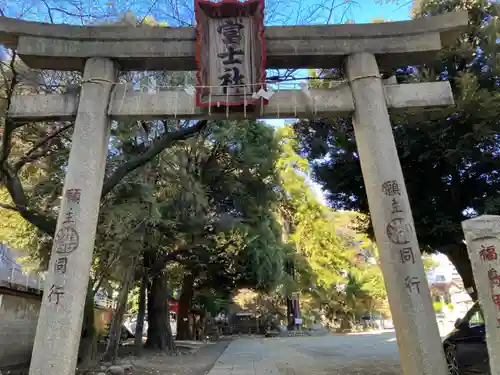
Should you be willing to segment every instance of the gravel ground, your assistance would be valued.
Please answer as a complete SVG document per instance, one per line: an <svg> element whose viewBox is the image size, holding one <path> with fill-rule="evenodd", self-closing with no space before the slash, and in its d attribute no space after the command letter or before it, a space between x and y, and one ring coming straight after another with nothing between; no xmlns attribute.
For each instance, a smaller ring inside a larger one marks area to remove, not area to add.
<svg viewBox="0 0 500 375"><path fill-rule="evenodd" d="M172 356L156 352L151 352L145 351L140 358L127 355L133 349L125 347L121 347L119 352L121 357L117 363L127 364L132 363L135 369L132 375L150 375L154 374L163 375L207 375L217 360L229 345L230 340L222 340L219 342L211 343L201 346L194 354L189 354ZM20 366L15 368L2 368L1 375L28 375L29 370L29 366ZM94 371L85 371L85 374L95 374L101 371L97 369Z"/></svg>
<svg viewBox="0 0 500 375"><path fill-rule="evenodd" d="M261 338L241 338L233 341L217 362L208 375L265 375L269 374L284 375L401 375L396 339L393 331L374 334L344 335L329 335L321 337L298 337L265 339Z"/></svg>

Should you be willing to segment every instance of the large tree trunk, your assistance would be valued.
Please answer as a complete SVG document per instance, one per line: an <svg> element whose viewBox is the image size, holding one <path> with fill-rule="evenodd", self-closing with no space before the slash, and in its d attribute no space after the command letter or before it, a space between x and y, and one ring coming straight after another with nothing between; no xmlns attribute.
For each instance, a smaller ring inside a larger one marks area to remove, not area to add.
<svg viewBox="0 0 500 375"><path fill-rule="evenodd" d="M293 301L291 297L287 297L287 324L288 330L294 330L295 326L295 318Z"/></svg>
<svg viewBox="0 0 500 375"><path fill-rule="evenodd" d="M79 364L83 367L90 367L96 364L98 360L97 337L95 326L94 307L94 296L92 288L93 283L90 279L88 286L85 303L81 337L80 341L78 359Z"/></svg>
<svg viewBox="0 0 500 375"><path fill-rule="evenodd" d="M181 293L179 300L179 305L177 317L177 333L176 340L192 340L193 336L190 328L189 315L191 309L193 296L194 296L194 285L195 275L192 273L187 273L184 275Z"/></svg>
<svg viewBox="0 0 500 375"><path fill-rule="evenodd" d="M136 331L135 335L134 344L137 356L140 356L142 354L143 338L144 323L146 308L146 288L148 281L148 275L145 268L142 273L140 285L138 305L138 313L136 327Z"/></svg>
<svg viewBox="0 0 500 375"><path fill-rule="evenodd" d="M145 347L149 349L154 349L168 351L170 352L175 350L175 345L170 326L170 321L168 305L168 280L166 272L153 278L148 293L148 299L147 303L148 309L148 332Z"/></svg>
<svg viewBox="0 0 500 375"><path fill-rule="evenodd" d="M149 241L151 237L148 225L145 222L144 227L143 247L144 245L143 260L143 265L142 269L139 289L138 308L138 313L136 323L136 328L134 342L135 352L137 356L142 356L143 342L144 324L146 312L146 291L149 279L149 272L156 257L154 250L152 251ZM149 213L151 214L152 207L149 203ZM143 138L147 143L147 135Z"/></svg>
<svg viewBox="0 0 500 375"><path fill-rule="evenodd" d="M297 296L295 294L287 297L287 308L288 330L295 330L295 320L298 316L298 303ZM294 281L296 280L295 267L293 261L288 261L285 265L285 271Z"/></svg>
<svg viewBox="0 0 500 375"><path fill-rule="evenodd" d="M109 361L114 361L118 355L119 344L121 340L123 317L125 311L128 298L128 294L132 283L136 265L137 258L134 258L128 266L121 284L121 288L118 297L117 306L112 319L109 332L109 338L104 356L104 360Z"/></svg>
<svg viewBox="0 0 500 375"><path fill-rule="evenodd" d="M457 270L463 281L464 286L471 297L475 302L477 299L477 291L474 280L473 273L467 249L465 244L455 244L440 249L440 253L441 252L446 255Z"/></svg>

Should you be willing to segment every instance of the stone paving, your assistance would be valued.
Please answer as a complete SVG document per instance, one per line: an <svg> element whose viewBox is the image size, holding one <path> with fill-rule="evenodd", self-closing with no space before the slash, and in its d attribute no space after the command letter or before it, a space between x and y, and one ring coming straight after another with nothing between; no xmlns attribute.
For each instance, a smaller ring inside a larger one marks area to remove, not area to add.
<svg viewBox="0 0 500 375"><path fill-rule="evenodd" d="M331 335L319 337L260 338L241 338L232 342L216 363L208 375L262 375L266 374L285 375L401 375L396 339L393 331L375 334L345 335Z"/></svg>

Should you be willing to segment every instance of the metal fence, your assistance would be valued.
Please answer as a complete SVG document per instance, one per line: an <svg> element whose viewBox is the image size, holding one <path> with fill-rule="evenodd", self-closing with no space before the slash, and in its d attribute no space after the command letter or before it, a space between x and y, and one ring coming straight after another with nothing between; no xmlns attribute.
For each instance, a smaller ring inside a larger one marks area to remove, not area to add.
<svg viewBox="0 0 500 375"><path fill-rule="evenodd" d="M102 297L97 295L94 297L94 301L95 305L100 307L107 308L116 309L117 305L117 301L108 297Z"/></svg>
<svg viewBox="0 0 500 375"><path fill-rule="evenodd" d="M0 244L0 284L8 284L14 287L15 286L25 289L30 289L43 290L45 279L45 272L27 272L22 265L15 261L17 257L22 255L8 248L6 245Z"/></svg>
<svg viewBox="0 0 500 375"><path fill-rule="evenodd" d="M18 252L12 250L3 244L0 244L0 286L17 289L34 291L38 293L43 292L46 279L46 272L28 272L20 263L16 262L16 259L24 255ZM99 293L99 291L94 298L95 305L104 308L109 308L116 309L117 303L115 299L109 297L104 293Z"/></svg>

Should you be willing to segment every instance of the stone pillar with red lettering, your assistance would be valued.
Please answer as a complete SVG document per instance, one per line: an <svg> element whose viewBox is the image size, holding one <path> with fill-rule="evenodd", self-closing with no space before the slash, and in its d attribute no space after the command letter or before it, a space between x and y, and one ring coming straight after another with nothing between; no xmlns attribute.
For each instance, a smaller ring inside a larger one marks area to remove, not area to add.
<svg viewBox="0 0 500 375"><path fill-rule="evenodd" d="M462 222L462 227L464 232L480 304L484 315L486 326L486 339L490 362L491 374L500 374L500 261L498 252L500 251L500 216L490 215L484 215Z"/></svg>
<svg viewBox="0 0 500 375"><path fill-rule="evenodd" d="M58 218L36 332L29 373L31 375L74 375L82 328L82 323L92 261L96 231L108 149L111 120L107 113L109 99L119 71L119 66L108 58L91 58L86 61L71 148L61 199Z"/></svg>

